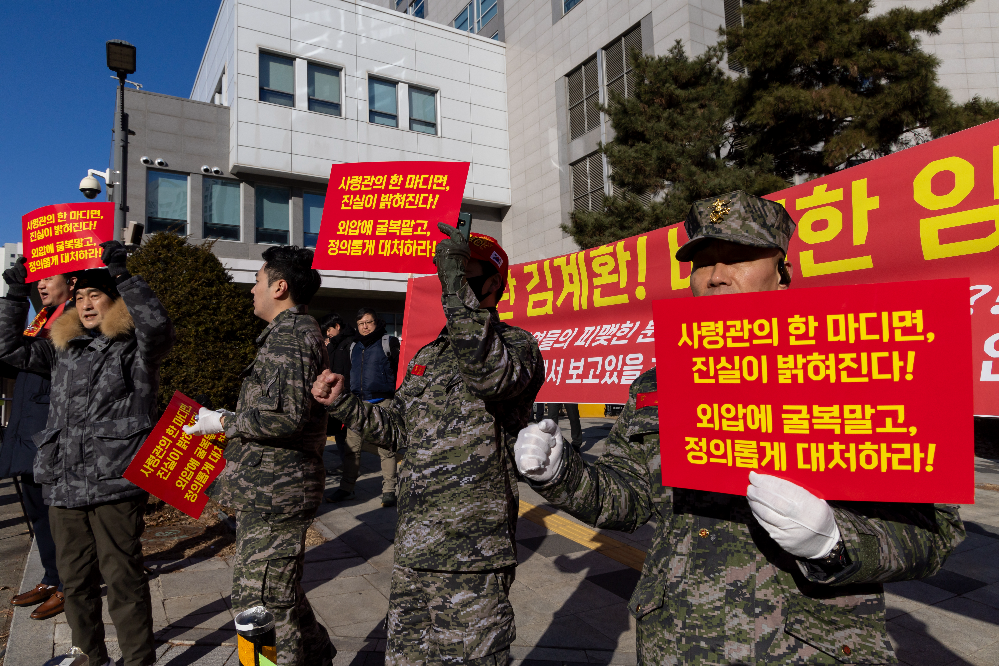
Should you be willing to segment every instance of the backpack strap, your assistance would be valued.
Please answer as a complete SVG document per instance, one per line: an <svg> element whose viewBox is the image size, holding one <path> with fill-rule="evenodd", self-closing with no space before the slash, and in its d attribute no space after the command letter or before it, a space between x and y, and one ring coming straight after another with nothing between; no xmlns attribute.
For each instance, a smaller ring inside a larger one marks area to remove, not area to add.
<svg viewBox="0 0 1000 666"><path fill-rule="evenodd" d="M391 354L390 344L390 340L391 336L387 334L381 338L383 351L386 357L389 358Z"/></svg>

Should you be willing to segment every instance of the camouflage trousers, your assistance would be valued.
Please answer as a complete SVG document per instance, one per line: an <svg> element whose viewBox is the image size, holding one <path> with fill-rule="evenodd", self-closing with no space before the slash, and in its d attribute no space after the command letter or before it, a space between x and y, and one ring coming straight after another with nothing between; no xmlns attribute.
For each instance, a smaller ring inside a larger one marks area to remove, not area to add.
<svg viewBox="0 0 1000 666"><path fill-rule="evenodd" d="M232 602L234 615L253 606L263 605L275 616L277 663L281 666L328 666L331 662L332 646L326 629L318 623L301 584L306 531L315 516L315 509L287 514L237 511L236 555L234 560Z"/></svg>
<svg viewBox="0 0 1000 666"><path fill-rule="evenodd" d="M420 571L395 565L392 573L387 630L386 666L423 666L433 664L462 664L474 666L507 666L510 643L515 639L514 612L507 596L513 580L513 568L487 572L442 572Z"/></svg>

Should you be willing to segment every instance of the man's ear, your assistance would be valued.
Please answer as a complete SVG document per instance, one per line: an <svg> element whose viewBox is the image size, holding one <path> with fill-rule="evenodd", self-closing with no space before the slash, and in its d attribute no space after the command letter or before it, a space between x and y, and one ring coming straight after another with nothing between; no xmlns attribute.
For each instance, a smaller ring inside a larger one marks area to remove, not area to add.
<svg viewBox="0 0 1000 666"><path fill-rule="evenodd" d="M288 296L290 296L288 284L286 280L279 278L274 283L272 286L273 290L274 298L279 299Z"/></svg>
<svg viewBox="0 0 1000 666"><path fill-rule="evenodd" d="M75 288L78 278L75 276L71 276L73 277L69 277L66 281L68 286L71 290L75 290Z"/></svg>
<svg viewBox="0 0 1000 666"><path fill-rule="evenodd" d="M792 264L783 257L778 261L777 269L779 276L779 289L787 289L791 282L792 276Z"/></svg>

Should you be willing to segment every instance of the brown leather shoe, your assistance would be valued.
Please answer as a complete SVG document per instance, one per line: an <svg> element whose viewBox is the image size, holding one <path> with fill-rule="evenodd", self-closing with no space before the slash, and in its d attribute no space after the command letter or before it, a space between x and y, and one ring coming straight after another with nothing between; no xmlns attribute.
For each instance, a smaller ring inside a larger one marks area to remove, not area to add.
<svg viewBox="0 0 1000 666"><path fill-rule="evenodd" d="M50 598L29 615L31 619L41 620L49 618L63 612L65 599L63 592L55 591Z"/></svg>
<svg viewBox="0 0 1000 666"><path fill-rule="evenodd" d="M58 587L40 583L33 589L21 594L17 595L12 598L12 605L17 606L28 606L38 604L49 599Z"/></svg>

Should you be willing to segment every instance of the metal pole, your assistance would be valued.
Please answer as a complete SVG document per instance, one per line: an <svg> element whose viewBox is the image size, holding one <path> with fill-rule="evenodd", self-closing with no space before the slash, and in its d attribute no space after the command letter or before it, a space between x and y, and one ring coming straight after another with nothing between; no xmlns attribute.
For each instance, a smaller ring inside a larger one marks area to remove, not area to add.
<svg viewBox="0 0 1000 666"><path fill-rule="evenodd" d="M124 108L124 98L126 74L118 73L119 85L119 135L117 160L119 182L115 185L115 197L117 205L115 211L114 240L122 240L124 228L126 224L126 214L129 210L127 203L128 137L129 137L128 116Z"/></svg>
<svg viewBox="0 0 1000 666"><path fill-rule="evenodd" d="M34 535L32 525L27 513L20 485L16 476L13 476L12 479L17 493L24 517L25 518L30 538L34 540Z"/></svg>

